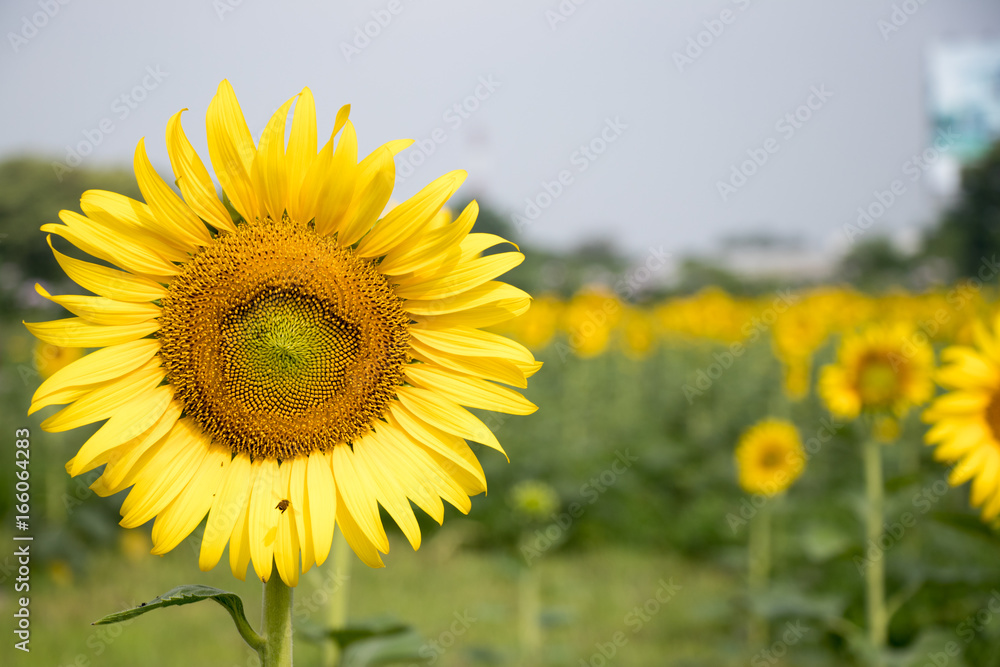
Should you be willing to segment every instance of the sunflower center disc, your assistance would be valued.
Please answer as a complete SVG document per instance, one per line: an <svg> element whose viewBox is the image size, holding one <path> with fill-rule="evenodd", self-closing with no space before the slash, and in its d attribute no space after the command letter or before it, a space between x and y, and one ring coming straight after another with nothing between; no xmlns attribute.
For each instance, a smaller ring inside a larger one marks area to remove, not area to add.
<svg viewBox="0 0 1000 667"><path fill-rule="evenodd" d="M858 381L858 390L864 404L874 407L885 407L891 404L899 392L900 379L899 374L904 370L904 366L897 361L898 368L894 368L892 360L883 355L876 355L862 361Z"/></svg>
<svg viewBox="0 0 1000 667"><path fill-rule="evenodd" d="M161 354L178 398L186 411L215 441L252 456L283 459L349 442L363 435L384 412L402 380L409 342L407 316L385 279L372 264L307 229L294 226L286 220L282 224L267 221L244 224L234 235L222 236L193 258L170 287L161 318Z"/></svg>
<svg viewBox="0 0 1000 667"><path fill-rule="evenodd" d="M1000 443L1000 389L992 397L986 409L985 415L987 423L995 440Z"/></svg>
<svg viewBox="0 0 1000 667"><path fill-rule="evenodd" d="M781 465L785 458L785 454L783 449L780 444L775 444L763 451L760 456L759 461L760 466L769 470L773 470L781 467Z"/></svg>

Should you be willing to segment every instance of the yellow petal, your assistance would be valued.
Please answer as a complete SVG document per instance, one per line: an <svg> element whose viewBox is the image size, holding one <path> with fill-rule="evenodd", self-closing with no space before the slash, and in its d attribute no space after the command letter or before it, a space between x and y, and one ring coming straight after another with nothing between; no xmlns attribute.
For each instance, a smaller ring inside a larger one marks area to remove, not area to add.
<svg viewBox="0 0 1000 667"><path fill-rule="evenodd" d="M209 153L214 170L225 194L245 220L251 221L262 216L250 175L256 152L253 139L231 85L225 79L219 86L217 93L208 107L206 124Z"/></svg>
<svg viewBox="0 0 1000 667"><path fill-rule="evenodd" d="M43 297L62 306L74 314L93 324L102 325L126 325L142 323L157 317L161 314L161 309L153 303L133 303L117 301L103 297L96 297L73 295L51 296L41 285L36 283L35 288L37 293Z"/></svg>
<svg viewBox="0 0 1000 667"><path fill-rule="evenodd" d="M181 124L181 116L182 110L171 117L167 124L166 143L169 157L176 181L186 202L196 214L217 229L235 232L236 228L228 211L217 196L216 187L202 161L188 140Z"/></svg>
<svg viewBox="0 0 1000 667"><path fill-rule="evenodd" d="M217 494L224 479L231 456L229 449L215 444L209 450L198 468L191 474L191 478L174 500L157 516L152 532L153 547L152 554L157 555L165 554L174 548L198 526L212 506L213 497Z"/></svg>
<svg viewBox="0 0 1000 667"><path fill-rule="evenodd" d="M87 471L100 464L95 460L108 450L139 437L156 425L173 399L173 388L168 385L163 385L137 395L114 413L102 427L83 444L74 458L74 466L71 472L74 476Z"/></svg>
<svg viewBox="0 0 1000 667"><path fill-rule="evenodd" d="M146 202L161 227L168 237L180 241L193 252L200 246L208 245L211 241L211 237L203 222L182 199L175 194L156 172L149 160L142 140L138 143L134 156L134 170L139 187Z"/></svg>
<svg viewBox="0 0 1000 667"><path fill-rule="evenodd" d="M459 244L461 255L460 262L465 262L477 257L486 250L502 244L508 244L519 250L517 244L495 234L483 233L470 233Z"/></svg>
<svg viewBox="0 0 1000 667"><path fill-rule="evenodd" d="M991 396L988 392L977 391L954 391L938 397L925 412L935 415L959 415L980 413L985 409L991 400Z"/></svg>
<svg viewBox="0 0 1000 667"><path fill-rule="evenodd" d="M227 468L225 478L213 500L203 536L199 559L199 567L203 572L214 568L220 559L223 551L232 534L238 518L245 513L250 486L250 475L251 465L249 456L245 453L237 453L232 459Z"/></svg>
<svg viewBox="0 0 1000 667"><path fill-rule="evenodd" d="M234 576L245 582L246 572L251 559L249 529L249 502L245 502L234 526L229 548L229 558L231 570ZM252 477L250 483L252 484Z"/></svg>
<svg viewBox="0 0 1000 667"><path fill-rule="evenodd" d="M429 328L446 329L458 327L468 327L475 328L490 327L522 315L530 308L531 301L530 297L498 301L457 312L431 317L418 315L412 316L419 327Z"/></svg>
<svg viewBox="0 0 1000 667"><path fill-rule="evenodd" d="M286 160L288 179L288 195L290 214L295 218L297 203L301 187L317 153L317 128L315 104L311 90L307 87L301 91L296 101L286 154Z"/></svg>
<svg viewBox="0 0 1000 667"><path fill-rule="evenodd" d="M435 298L428 300L410 300L403 303L404 310L415 315L433 317L456 313L494 304L530 303L530 295L523 291L506 283L495 281L490 281L463 292L443 298Z"/></svg>
<svg viewBox="0 0 1000 667"><path fill-rule="evenodd" d="M276 497L275 490L280 479L277 460L272 459L258 459L252 463L252 474L253 478L248 517L251 560L258 578L266 583L272 572L274 548L277 535L277 522L279 510L275 508L280 498Z"/></svg>
<svg viewBox="0 0 1000 667"><path fill-rule="evenodd" d="M89 291L102 296L130 302L148 302L163 298L167 293L166 288L152 280L115 269L75 259L56 251L52 245L51 236L47 236L47 240L58 263L70 279Z"/></svg>
<svg viewBox="0 0 1000 667"><path fill-rule="evenodd" d="M345 540L351 548L366 565L373 568L382 568L384 564L377 550L358 525L354 519L338 489L337 511L337 523Z"/></svg>
<svg viewBox="0 0 1000 667"><path fill-rule="evenodd" d="M415 475L415 471L405 466L395 466L392 471L394 479L394 483L399 485L408 498L412 499L418 506L439 524L443 523L444 513L444 507L439 494ZM389 460L392 455L389 449L383 443L385 439L373 440L369 447L371 455L382 461ZM397 428L394 424L388 428Z"/></svg>
<svg viewBox="0 0 1000 667"><path fill-rule="evenodd" d="M167 436L173 429L182 414L183 406L179 401L173 401L154 427L133 441L113 450L101 478L110 494L119 492L133 485L138 474L156 454L165 442ZM71 474L76 461L75 456L66 467Z"/></svg>
<svg viewBox="0 0 1000 667"><path fill-rule="evenodd" d="M290 463L291 467L290 484L289 490L290 510L296 513L296 525L302 560L302 573L307 572L316 561L312 535L312 517L314 513L307 502L306 487L307 472L309 458L302 456L295 456Z"/></svg>
<svg viewBox="0 0 1000 667"><path fill-rule="evenodd" d="M376 158L367 165L363 163L358 166L358 176L354 191L352 202L338 230L338 243L343 246L350 246L368 232L388 203L395 182L395 166L390 152L384 149L377 153Z"/></svg>
<svg viewBox="0 0 1000 667"><path fill-rule="evenodd" d="M316 233L327 236L338 230L344 222L353 201L358 178L357 159L357 139L353 125L348 121L335 151L331 154L328 145L314 163L304 188L315 189L312 217L316 219Z"/></svg>
<svg viewBox="0 0 1000 667"><path fill-rule="evenodd" d="M486 445L506 455L493 433L476 417L456 403L432 391L417 387L402 386L397 389L397 396L401 405L419 419L448 433Z"/></svg>
<svg viewBox="0 0 1000 667"><path fill-rule="evenodd" d="M317 565L322 565L328 556L331 547L337 509L337 495L334 483L334 476L331 466L331 454L313 451L308 458L305 493L308 510L312 544Z"/></svg>
<svg viewBox="0 0 1000 667"><path fill-rule="evenodd" d="M129 342L142 338L160 329L158 321L150 321L127 325L109 326L92 324L78 317L37 323L23 323L33 335L41 340L60 347L101 347Z"/></svg>
<svg viewBox="0 0 1000 667"><path fill-rule="evenodd" d="M392 209L359 243L356 252L363 257L377 257L385 254L400 244L404 239L419 234L432 218L461 185L467 176L467 171L457 170L444 175L434 181L408 200Z"/></svg>
<svg viewBox="0 0 1000 667"><path fill-rule="evenodd" d="M285 129L288 113L295 98L291 98L274 113L262 133L250 173L259 204L273 220L280 220L285 210L288 192L288 180L285 159Z"/></svg>
<svg viewBox="0 0 1000 667"><path fill-rule="evenodd" d="M276 490L280 500L286 502L284 512L277 506L277 535L274 552L275 565L282 580L285 584L292 587L297 586L300 569L300 565L298 533L296 525L296 511L288 505L290 493L290 479L292 468L291 461L285 461L279 468L279 477Z"/></svg>
<svg viewBox="0 0 1000 667"><path fill-rule="evenodd" d="M88 386L115 379L138 368L150 360L160 350L160 341L153 339L142 339L100 349L77 360L60 369L41 384L32 398L33 404L29 411L29 415L44 405L33 405L47 398L62 388Z"/></svg>
<svg viewBox="0 0 1000 667"><path fill-rule="evenodd" d="M508 359L519 364L532 364L536 362L530 350L516 342L498 334L466 327L458 327L440 330L436 329L413 328L412 337L429 346L451 355Z"/></svg>
<svg viewBox="0 0 1000 667"><path fill-rule="evenodd" d="M196 248L185 239L174 234L170 225L165 226L156 218L148 205L118 193L100 190L88 190L83 193L80 202L81 209L92 222L101 225L106 231L119 236L123 236L169 261L184 262Z"/></svg>
<svg viewBox="0 0 1000 667"><path fill-rule="evenodd" d="M152 519L168 505L183 489L183 483L208 455L209 445L205 437L188 417L178 421L147 465L137 472L134 487L122 504L120 525L127 528L137 527Z"/></svg>
<svg viewBox="0 0 1000 667"><path fill-rule="evenodd" d="M414 141L411 139L401 139L387 142L373 151L359 163L359 170L364 171L374 163L381 160L381 153L386 150L393 157L403 150L409 147ZM338 122L340 117L338 112ZM349 105L345 108L350 109Z"/></svg>
<svg viewBox="0 0 1000 667"><path fill-rule="evenodd" d="M937 378L938 382L947 388L963 388L973 386L990 390L995 389L1000 381L1000 375L996 367L987 362L980 354L969 348L956 346L945 349L942 353L942 360L949 364L938 371Z"/></svg>
<svg viewBox="0 0 1000 667"><path fill-rule="evenodd" d="M523 389L527 386L526 376L522 369L512 362L504 359L497 359L453 356L442 352L411 338L410 345L410 353L412 358L424 363L492 381L500 382Z"/></svg>
<svg viewBox="0 0 1000 667"><path fill-rule="evenodd" d="M400 279L395 289L396 294L405 299L415 299L419 300L438 299L457 295L483 284L519 265L525 257L519 252L505 252L474 259L470 261L452 266L445 270L437 277L418 276Z"/></svg>
<svg viewBox="0 0 1000 667"><path fill-rule="evenodd" d="M335 119L333 133L335 136L347 122L351 108L350 104L346 104L339 109Z"/></svg>
<svg viewBox="0 0 1000 667"><path fill-rule="evenodd" d="M145 246L120 233L116 233L79 214L64 210L58 214L64 225L48 224L42 226L40 230L60 236L90 255L97 257L131 272L160 277L171 277L177 275L180 271L179 267Z"/></svg>
<svg viewBox="0 0 1000 667"><path fill-rule="evenodd" d="M355 472L358 476L359 483L373 489L377 500L387 511L405 535L414 550L419 549L421 541L420 529L408 500L394 474L393 463L380 456L381 448L371 442L381 440L380 434L377 432L355 445L353 460Z"/></svg>
<svg viewBox="0 0 1000 667"><path fill-rule="evenodd" d="M385 431L387 437L382 441L389 450L389 454L382 459L382 463L391 470L406 470L412 472L427 488L431 489L462 512L467 514L471 507L471 502L468 496L462 489L433 459L428 453L402 434L390 428Z"/></svg>
<svg viewBox="0 0 1000 667"><path fill-rule="evenodd" d="M166 375L166 371L160 367L158 361L154 359L139 369L106 384L102 385L45 420L41 424L42 428L51 432L60 432L105 419L111 416L139 393L144 392L158 385Z"/></svg>
<svg viewBox="0 0 1000 667"><path fill-rule="evenodd" d="M449 370L425 364L410 364L405 367L406 377L419 386L439 392L459 404L475 408L520 415L531 414L537 410L536 406L516 392L475 377L463 376Z"/></svg>
<svg viewBox="0 0 1000 667"><path fill-rule="evenodd" d="M462 438L445 432L417 418L400 404L395 403L387 416L388 423L399 431L405 432L408 436L428 449L448 459L467 474L476 480L477 492L486 492L486 479L485 474L476 456Z"/></svg>
<svg viewBox="0 0 1000 667"><path fill-rule="evenodd" d="M388 553L389 545L379 514L378 507L373 489L364 485L354 467L354 454L350 447L338 445L333 450L333 469L337 490L344 502L347 510L356 522L367 539L377 548L384 553ZM368 436L364 437L354 447L360 446Z"/></svg>
<svg viewBox="0 0 1000 667"><path fill-rule="evenodd" d="M978 448L973 450L966 458L953 467L947 481L953 486L958 486L972 479L979 471L983 467L986 457L990 454L983 448Z"/></svg>
<svg viewBox="0 0 1000 667"><path fill-rule="evenodd" d="M468 235L476 220L478 213L478 203L472 200L454 222L422 234L409 243L400 245L388 252L379 264L379 272L388 275L399 276L422 269L432 264L442 262L443 257L447 258L449 249L457 250L461 239Z"/></svg>

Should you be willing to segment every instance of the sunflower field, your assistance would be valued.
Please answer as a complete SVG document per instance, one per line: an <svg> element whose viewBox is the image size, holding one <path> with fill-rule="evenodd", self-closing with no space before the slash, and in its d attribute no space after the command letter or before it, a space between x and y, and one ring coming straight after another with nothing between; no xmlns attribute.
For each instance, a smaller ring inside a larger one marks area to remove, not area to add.
<svg viewBox="0 0 1000 667"><path fill-rule="evenodd" d="M477 410L482 421L503 441L506 453L478 451L491 491L475 498L468 518L449 506L442 528L418 514L426 542L417 553L404 548L406 537L386 514L392 565L383 572L339 563L303 573L292 612L301 664L333 664L324 625L339 622L343 664L542 665L1000 665L1000 569L996 518L1000 511L1000 325L991 281L972 278L935 291L869 294L842 287L805 287L737 297L718 288L639 302L623 299L610 287L588 286L567 297L537 293L529 310L491 330L522 343L544 364L523 394L541 410L527 417ZM71 479L63 466L86 438L77 431L47 434L23 414L25 393L80 356L80 351L32 341L18 323L4 322L4 421L30 429L33 453L34 607L61 641L43 647L48 665L129 665L139 648L168 665L178 631L213 665L256 664L257 657L218 621L223 612L202 605L104 626L89 625L102 612L139 605L198 568L201 527L170 553L150 560L150 525L118 529L118 497L97 491L100 468ZM217 570L201 574L202 582L237 592L252 606L261 590ZM15 581L18 564L8 558L1 576ZM16 480L4 479L3 500L14 497ZM35 307L24 313L29 322L53 310ZM10 518L19 510L9 504L0 508Z"/></svg>

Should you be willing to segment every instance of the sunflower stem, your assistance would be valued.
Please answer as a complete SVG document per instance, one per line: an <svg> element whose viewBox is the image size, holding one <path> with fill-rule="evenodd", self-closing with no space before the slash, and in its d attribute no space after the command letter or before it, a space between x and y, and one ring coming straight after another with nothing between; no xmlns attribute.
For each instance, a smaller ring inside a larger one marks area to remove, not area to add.
<svg viewBox="0 0 1000 667"><path fill-rule="evenodd" d="M351 560L352 554L350 548L340 531L334 534L330 566L333 571L333 576L329 578L329 584L327 614L327 627L331 630L338 630L343 628L347 625ZM340 664L341 652L337 643L332 639L324 645L322 664L328 667L336 667Z"/></svg>
<svg viewBox="0 0 1000 667"><path fill-rule="evenodd" d="M772 503L776 502L780 496L773 496L762 504L750 524L748 543L748 579L751 607L748 617L748 647L751 654L769 643L769 629L767 621L752 607L767 590L771 564L771 549Z"/></svg>
<svg viewBox="0 0 1000 667"><path fill-rule="evenodd" d="M265 643L260 655L262 667L292 667L292 622L291 617L293 590L284 583L275 570L265 585L263 598L262 621L262 630Z"/></svg>
<svg viewBox="0 0 1000 667"><path fill-rule="evenodd" d="M866 587L866 604L869 640L875 652L875 666L883 665L883 650L887 642L888 617L885 599L885 580L884 557L869 561L864 571ZM865 442L863 453L864 461L867 508L866 545L877 544L883 531L884 491L882 460L882 446L874 437L868 437Z"/></svg>
<svg viewBox="0 0 1000 667"><path fill-rule="evenodd" d="M540 583L539 574L529 566L522 566L519 573L518 590L518 619L522 664L529 665L537 664L540 649L542 645L541 629L539 623L541 606Z"/></svg>

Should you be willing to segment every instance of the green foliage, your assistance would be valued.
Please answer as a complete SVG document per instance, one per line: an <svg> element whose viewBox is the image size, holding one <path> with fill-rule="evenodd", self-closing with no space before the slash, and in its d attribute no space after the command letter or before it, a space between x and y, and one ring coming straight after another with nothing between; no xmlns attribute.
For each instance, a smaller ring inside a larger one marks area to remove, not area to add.
<svg viewBox="0 0 1000 667"><path fill-rule="evenodd" d="M253 630L246 618L242 599L236 594L203 585L183 585L174 588L146 603L142 603L138 606L108 615L94 622L94 626L125 622L153 610L171 606L186 605L210 599L222 606L231 616L240 634L249 645L256 650L260 650L264 643L262 638Z"/></svg>
<svg viewBox="0 0 1000 667"><path fill-rule="evenodd" d="M915 282L914 270L918 264L917 259L902 252L888 238L882 237L860 240L841 261L838 272L842 278L859 289L875 293L882 293L889 289L898 288L913 289L919 287Z"/></svg>
<svg viewBox="0 0 1000 667"><path fill-rule="evenodd" d="M990 259L995 254L1000 253L1000 142L978 162L965 168L962 173L959 198L937 227L929 232L925 241L926 253L933 257L942 257L950 261L956 277L972 277L978 274L984 258Z"/></svg>

